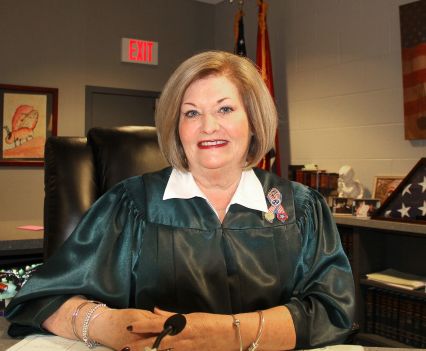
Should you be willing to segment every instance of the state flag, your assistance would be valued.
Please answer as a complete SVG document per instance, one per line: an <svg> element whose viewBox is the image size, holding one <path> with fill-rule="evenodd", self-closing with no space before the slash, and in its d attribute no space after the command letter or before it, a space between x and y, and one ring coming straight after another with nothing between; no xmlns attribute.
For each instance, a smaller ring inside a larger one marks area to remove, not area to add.
<svg viewBox="0 0 426 351"><path fill-rule="evenodd" d="M268 5L262 0L257 1L259 11L258 12L258 27L257 40L256 63L259 69L263 79L269 90L274 99L274 91L272 67L272 63L270 50L269 37L267 26L267 13ZM257 167L274 172L280 176L281 174L281 170L279 150L279 145L278 130L275 139L275 148L267 153L263 158Z"/></svg>

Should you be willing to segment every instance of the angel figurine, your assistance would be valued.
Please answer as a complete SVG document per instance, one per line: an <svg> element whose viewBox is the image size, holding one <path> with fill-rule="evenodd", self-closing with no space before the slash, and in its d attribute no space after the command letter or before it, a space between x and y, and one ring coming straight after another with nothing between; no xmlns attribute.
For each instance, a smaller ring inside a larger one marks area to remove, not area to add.
<svg viewBox="0 0 426 351"><path fill-rule="evenodd" d="M352 198L357 199L363 198L364 194L364 189L362 185L358 180L354 179L355 172L351 166L347 165L341 167L339 171L338 186L338 197Z"/></svg>

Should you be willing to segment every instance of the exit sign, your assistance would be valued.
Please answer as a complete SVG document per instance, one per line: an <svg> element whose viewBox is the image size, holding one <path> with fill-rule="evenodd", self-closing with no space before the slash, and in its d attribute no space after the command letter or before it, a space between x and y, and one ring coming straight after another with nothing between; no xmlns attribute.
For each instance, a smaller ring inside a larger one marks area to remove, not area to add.
<svg viewBox="0 0 426 351"><path fill-rule="evenodd" d="M136 39L122 38L121 43L121 61L124 62L136 63L141 64L158 65L158 42Z"/></svg>

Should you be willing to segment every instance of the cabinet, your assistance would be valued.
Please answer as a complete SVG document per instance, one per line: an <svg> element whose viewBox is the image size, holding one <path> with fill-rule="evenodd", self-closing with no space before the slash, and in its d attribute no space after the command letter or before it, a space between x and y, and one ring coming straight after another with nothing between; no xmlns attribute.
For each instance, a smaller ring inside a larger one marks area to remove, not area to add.
<svg viewBox="0 0 426 351"><path fill-rule="evenodd" d="M339 230L344 248L350 260L354 276L356 292L356 320L359 324L360 329L355 338L356 343L367 346L414 347L426 347L426 290L417 290L413 291L392 287L366 279L366 274L390 268L409 273L426 276L426 225L367 219L361 219L354 217L336 217L335 220Z"/></svg>

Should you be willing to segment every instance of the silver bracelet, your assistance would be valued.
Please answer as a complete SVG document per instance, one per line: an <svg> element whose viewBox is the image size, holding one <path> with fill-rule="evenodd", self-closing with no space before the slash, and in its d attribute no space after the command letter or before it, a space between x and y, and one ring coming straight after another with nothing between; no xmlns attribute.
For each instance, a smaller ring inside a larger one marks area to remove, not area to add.
<svg viewBox="0 0 426 351"><path fill-rule="evenodd" d="M83 323L82 330L82 338L84 342L89 349L91 349L100 344L95 341L89 338L89 325L92 317L95 311L100 308L106 306L106 304L95 302L95 306L94 306L87 312Z"/></svg>
<svg viewBox="0 0 426 351"><path fill-rule="evenodd" d="M232 314L233 322L233 326L237 329L237 333L239 340L239 346L240 346L239 350L242 351L243 349L243 343L241 334L240 325L240 320L238 319Z"/></svg>
<svg viewBox="0 0 426 351"><path fill-rule="evenodd" d="M259 311L257 311L259 315L260 321L258 333L254 342L249 346L248 351L254 351L258 348L260 339L262 335L264 324L264 318L263 313L260 309Z"/></svg>
<svg viewBox="0 0 426 351"><path fill-rule="evenodd" d="M72 323L72 329L74 334L78 340L82 341L82 340L78 334L77 331L76 324L76 320L81 309L87 304L95 302L95 301L90 300L86 300L77 307L73 313L72 318L71 325Z"/></svg>

